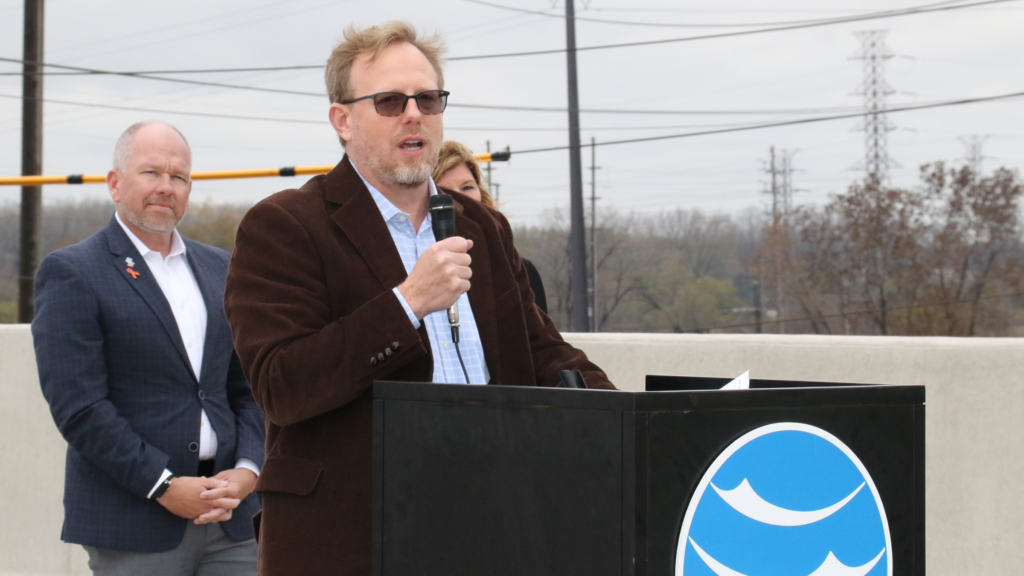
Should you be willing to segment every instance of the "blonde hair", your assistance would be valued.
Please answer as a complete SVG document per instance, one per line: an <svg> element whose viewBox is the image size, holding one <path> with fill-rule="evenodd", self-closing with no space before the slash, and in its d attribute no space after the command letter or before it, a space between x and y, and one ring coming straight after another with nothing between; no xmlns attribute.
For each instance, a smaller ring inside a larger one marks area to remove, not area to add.
<svg viewBox="0 0 1024 576"><path fill-rule="evenodd" d="M443 175L453 168L464 163L472 175L481 193L481 203L486 207L497 209L497 205L493 200L482 177L479 165L472 151L461 143L449 140L443 142L438 155L438 160L435 166L432 177L435 182L441 179Z"/></svg>
<svg viewBox="0 0 1024 576"><path fill-rule="evenodd" d="M330 101L335 104L356 96L350 93L350 75L355 60L362 54L369 54L369 62L374 62L385 48L396 42L408 42L421 51L434 69L437 79L438 88L443 89L444 85L442 68L443 62L443 55L446 50L443 39L437 34L421 38L415 28L409 23L396 20L362 30L351 24L344 32L344 39L337 44L327 62L325 74L325 83Z"/></svg>

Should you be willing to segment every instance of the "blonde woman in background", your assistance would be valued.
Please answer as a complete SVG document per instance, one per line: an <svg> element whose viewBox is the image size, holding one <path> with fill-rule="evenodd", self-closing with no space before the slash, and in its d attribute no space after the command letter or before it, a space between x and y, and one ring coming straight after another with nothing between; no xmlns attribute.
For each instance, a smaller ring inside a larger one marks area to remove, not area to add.
<svg viewBox="0 0 1024 576"><path fill-rule="evenodd" d="M471 150L465 146L455 141L445 141L440 148L438 160L433 172L433 178L440 191L445 192L453 191L465 194L489 208L498 209L483 180L479 165ZM540 309L547 313L546 294L538 271L529 259L521 258L528 275L529 283L535 295L535 302Z"/></svg>

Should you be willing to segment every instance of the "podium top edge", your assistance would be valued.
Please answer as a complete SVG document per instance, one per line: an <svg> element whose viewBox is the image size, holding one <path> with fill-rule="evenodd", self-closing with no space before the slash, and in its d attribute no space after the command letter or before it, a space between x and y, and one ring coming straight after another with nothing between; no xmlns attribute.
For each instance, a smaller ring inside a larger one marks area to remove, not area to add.
<svg viewBox="0 0 1024 576"><path fill-rule="evenodd" d="M790 388L768 388L744 390L718 390L641 392L547 388L531 386L496 386L387 381L376 381L373 387L373 399L378 400L393 400L466 404L517 405L546 408L623 411L712 410L747 408L849 406L878 406L923 405L925 400L925 387L888 385L834 386Z"/></svg>

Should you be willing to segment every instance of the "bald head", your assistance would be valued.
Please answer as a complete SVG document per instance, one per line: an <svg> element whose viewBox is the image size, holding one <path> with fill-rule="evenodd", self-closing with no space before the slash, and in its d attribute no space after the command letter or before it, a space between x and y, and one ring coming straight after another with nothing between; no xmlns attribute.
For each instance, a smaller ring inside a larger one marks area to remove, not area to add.
<svg viewBox="0 0 1024 576"><path fill-rule="evenodd" d="M189 168L191 165L191 151L187 141L182 133L169 124L157 121L143 121L132 125L122 133L115 146L113 158L113 169L120 172L124 172L130 163L131 156L134 152L136 135L143 131L172 132L181 140L187 152Z"/></svg>
<svg viewBox="0 0 1024 576"><path fill-rule="evenodd" d="M191 151L181 133L167 124L150 122L132 125L117 142L113 169L107 175L108 188L123 221L147 246L164 254L169 248L173 230L185 213L191 189Z"/></svg>

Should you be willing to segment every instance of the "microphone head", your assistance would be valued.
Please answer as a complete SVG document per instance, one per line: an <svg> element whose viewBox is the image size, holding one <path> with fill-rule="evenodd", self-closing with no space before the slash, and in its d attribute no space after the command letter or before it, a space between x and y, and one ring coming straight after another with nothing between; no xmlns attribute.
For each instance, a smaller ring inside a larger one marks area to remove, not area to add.
<svg viewBox="0 0 1024 576"><path fill-rule="evenodd" d="M455 215L454 204L452 197L446 194L438 194L429 197L429 205L432 221L432 227L436 242L456 235Z"/></svg>

